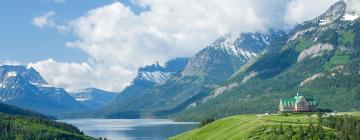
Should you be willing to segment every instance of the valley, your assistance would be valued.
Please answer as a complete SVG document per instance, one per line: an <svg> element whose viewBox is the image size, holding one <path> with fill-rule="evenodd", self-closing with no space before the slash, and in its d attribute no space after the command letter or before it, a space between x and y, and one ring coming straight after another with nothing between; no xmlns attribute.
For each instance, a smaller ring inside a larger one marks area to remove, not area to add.
<svg viewBox="0 0 360 140"><path fill-rule="evenodd" d="M197 21L193 26L183 29L189 33L181 33L183 25L195 19L174 19L182 25L173 29L170 20L145 19L167 27L157 28L153 25L139 19L151 15L153 4L135 1L128 5L118 2L91 10L81 18L65 24L55 24L56 19L48 19L57 13L51 11L42 18L33 18L33 24L42 29L53 28L70 38L67 34L76 34L79 40L64 43L68 50L76 48L86 54L77 56L76 51L66 50L70 55L62 60L74 57L86 57L69 62L58 62L52 59L36 62L27 60L20 64L6 60L0 63L0 139L73 139L77 140L108 139L120 139L139 140L143 139L160 140L166 139L179 140L274 139L360 139L359 129L360 125L360 6L358 0L341 0L334 3L321 13L294 23L287 23L286 13L280 13L281 17L276 22L262 25L238 26L253 20L239 21L230 27L214 28L220 26L226 26L239 15L230 16L218 22L217 16L222 17L218 12L209 22ZM152 14L168 12L167 19L174 13L188 11L183 9L176 12L176 6L171 9L163 9ZM293 4L301 1L290 1L281 10L288 12ZM135 28L125 33L117 33L123 31L117 27ZM206 5L201 11L211 12ZM207 22L216 24L203 27ZM131 20L118 17L131 16ZM258 16L267 13L263 12L253 14ZM183 17L193 16L190 12ZM224 10L219 13L225 14L229 11ZM246 30L253 26L258 29ZM252 7L249 11L260 9ZM142 26L132 27L136 23ZM170 33L164 33L159 30L165 30ZM256 23L263 21L257 18ZM196 5L202 7L204 3ZM126 10L119 13L119 9ZM101 23L95 22L99 18Z"/></svg>

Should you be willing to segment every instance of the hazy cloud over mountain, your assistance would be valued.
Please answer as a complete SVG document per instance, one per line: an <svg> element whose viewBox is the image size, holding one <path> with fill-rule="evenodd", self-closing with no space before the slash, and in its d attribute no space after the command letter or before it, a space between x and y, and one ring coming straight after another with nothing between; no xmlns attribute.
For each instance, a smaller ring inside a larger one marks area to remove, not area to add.
<svg viewBox="0 0 360 140"><path fill-rule="evenodd" d="M187 56L191 56L220 36L230 33L237 34L241 32L263 32L271 28L279 28L285 26L291 26L298 22L312 18L323 12L337 0L323 0L319 1L305 0L269 0L267 1L261 0L173 0L134 0L133 4L144 8L144 10L138 14L132 11L130 7L118 2L103 6L89 11L81 17L69 21L67 28L77 37L77 40L69 41L65 46L76 48L81 50L89 56L88 61L82 63L60 62L50 59L29 64L39 71L48 82L53 85L63 87L69 90L74 90L89 87L94 87L112 91L119 91L131 82L136 73L138 67L158 61L163 62L174 57Z"/></svg>

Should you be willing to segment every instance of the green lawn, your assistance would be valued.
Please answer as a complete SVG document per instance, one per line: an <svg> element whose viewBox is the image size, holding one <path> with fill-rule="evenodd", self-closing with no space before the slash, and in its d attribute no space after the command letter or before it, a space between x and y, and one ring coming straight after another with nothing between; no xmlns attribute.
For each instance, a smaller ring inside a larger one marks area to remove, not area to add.
<svg viewBox="0 0 360 140"><path fill-rule="evenodd" d="M293 130L299 130L300 126L306 128L310 121L316 126L317 120L316 115L308 116L304 114L292 114L287 116L281 115L275 114L277 115L269 115L265 116L259 115L242 115L234 116L218 120L206 126L189 131L171 138L169 140L227 140L250 139L264 139L266 135L265 133L261 133L258 131L264 131L268 128L276 126L280 126L281 123L285 128L290 126L296 128ZM335 130L324 127L325 133L333 133L335 136ZM255 135L258 138L254 138Z"/></svg>

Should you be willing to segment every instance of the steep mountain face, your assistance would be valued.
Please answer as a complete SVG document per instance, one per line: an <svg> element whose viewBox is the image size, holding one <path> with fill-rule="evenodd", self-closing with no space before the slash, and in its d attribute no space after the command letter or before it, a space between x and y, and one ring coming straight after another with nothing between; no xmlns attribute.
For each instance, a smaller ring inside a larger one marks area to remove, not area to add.
<svg viewBox="0 0 360 140"><path fill-rule="evenodd" d="M95 110L103 107L109 102L117 95L116 93L104 91L99 89L92 88L88 88L84 90L81 90L70 93L76 100L86 107L92 110Z"/></svg>
<svg viewBox="0 0 360 140"><path fill-rule="evenodd" d="M140 68L139 68L137 77L132 81L131 85L124 89L116 98L113 103L116 104L118 103L128 101L126 100L137 98L137 97L141 92L154 87L154 86L158 84L162 84L172 76L177 74L184 69L184 68L187 64L189 60L188 58L177 58L167 62L164 67L160 66L158 63Z"/></svg>
<svg viewBox="0 0 360 140"><path fill-rule="evenodd" d="M279 99L293 96L298 92L305 96L311 96L318 100L319 107L339 111L358 111L360 107L360 44L360 22L359 18L353 18L349 19L347 15L359 15L349 10L351 0L347 3L340 1L331 6L325 13L314 19L300 24L291 31L289 35L270 42L277 45L276 49L265 54L254 62L238 70L234 76L223 82L221 86L215 89L207 96L202 100L193 103L194 105L176 116L178 119L189 120L200 120L211 117L216 118L237 114L248 113L253 113L276 112L278 107Z"/></svg>
<svg viewBox="0 0 360 140"><path fill-rule="evenodd" d="M109 116L114 116L110 114L118 114L115 116L120 116L120 118L137 118L138 114L133 115L132 111L125 111L125 113L117 113L123 111L118 111L120 107L125 109L125 106L121 106L126 103L128 104L135 99L139 99L141 95L142 97L143 92L152 88L156 85L162 84L172 76L179 74L184 68L187 64L189 60L188 58L176 58L166 62L164 66L159 65L158 63L139 68L137 77L132 81L131 85L127 87L114 98L105 108L101 109L96 113L101 116L106 113L100 113L103 112L108 112ZM138 104L142 102L137 102Z"/></svg>
<svg viewBox="0 0 360 140"><path fill-rule="evenodd" d="M242 34L238 37L234 37L230 36L222 37L217 40L201 51L195 55L195 57L191 58L189 63L184 70L181 76L200 77L206 78L206 82L211 83L216 83L225 80L237 70L241 66L257 57L260 53L265 48L269 45L269 43L277 33L274 32L269 34L254 33L248 33Z"/></svg>
<svg viewBox="0 0 360 140"><path fill-rule="evenodd" d="M130 93L131 86L124 90L110 105L106 107L104 112L108 112L108 117L115 118L150 117L159 117L177 113L187 108L192 103L201 99L207 95L209 90L213 88L217 84L230 77L239 67L261 55L262 51L269 46L269 42L273 39L283 35L283 32L271 32L266 34L256 33L248 33L242 34L236 37L232 36L227 36L220 38L191 58L182 69L177 69L177 72L161 82L150 82L147 80L146 84L142 84L144 88L139 88L133 89ZM135 84L141 78L137 78L134 81ZM141 76L143 72L139 71L139 75Z"/></svg>
<svg viewBox="0 0 360 140"><path fill-rule="evenodd" d="M74 100L74 98L67 93L64 89L52 87L41 77L39 73L32 68L27 68L23 66L13 66L5 65L0 67L0 101L6 103L14 105L39 112L49 115L58 115L64 113L68 113L88 110L80 104Z"/></svg>

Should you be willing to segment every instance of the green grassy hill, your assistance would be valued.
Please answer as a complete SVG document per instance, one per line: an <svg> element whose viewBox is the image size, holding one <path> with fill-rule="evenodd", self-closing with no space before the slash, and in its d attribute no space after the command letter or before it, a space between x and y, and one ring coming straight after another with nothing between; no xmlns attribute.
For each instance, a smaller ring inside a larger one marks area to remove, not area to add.
<svg viewBox="0 0 360 140"><path fill-rule="evenodd" d="M229 117L222 119L218 120L203 127L195 129L191 131L170 138L170 140L224 140L259 139L309 139L313 138L317 139L320 137L327 139L338 139L340 135L339 131L336 127L340 129L345 128L344 121L339 120L346 120L347 122L351 122L358 125L354 125L355 129L351 126L345 126L352 129L356 132L359 126L359 117L357 114L355 119L349 119L349 117L341 115L342 116L337 116L337 123L339 124L334 123L335 121L330 121L334 118L324 117L321 121L323 125L319 130L318 123L318 119L317 115L294 114L286 115L279 115L241 115ZM332 130L332 124L334 124L334 128ZM349 130L348 136L351 136L350 132ZM340 118L347 118L345 119L339 119ZM352 138L356 138L354 135Z"/></svg>

